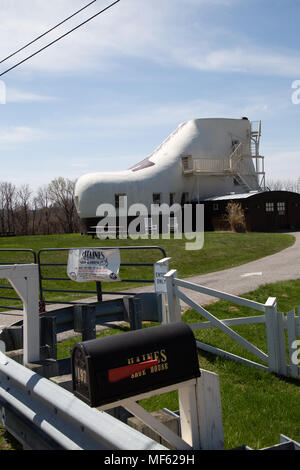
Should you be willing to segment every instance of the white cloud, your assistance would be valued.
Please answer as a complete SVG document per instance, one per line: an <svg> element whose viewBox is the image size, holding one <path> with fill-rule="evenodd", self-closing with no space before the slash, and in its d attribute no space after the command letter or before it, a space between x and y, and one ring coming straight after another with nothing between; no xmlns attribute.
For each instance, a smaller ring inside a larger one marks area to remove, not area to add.
<svg viewBox="0 0 300 470"><path fill-rule="evenodd" d="M260 75L264 75L290 77L296 77L300 75L300 55L294 53L280 54L275 51L264 48L258 48L254 46L248 48L234 47L230 49L217 49L206 53L202 53L194 49L186 50L184 54L181 56L183 61L187 66L201 70L210 71L249 73Z"/></svg>
<svg viewBox="0 0 300 470"><path fill-rule="evenodd" d="M6 102L9 103L21 103L32 102L30 103L39 102L49 102L55 100L56 100L56 98L39 94L37 93L25 91L20 90L8 87L7 86L6 93Z"/></svg>
<svg viewBox="0 0 300 470"><path fill-rule="evenodd" d="M278 50L255 44L255 37L244 38L237 31L231 31L215 26L213 20L214 16L202 18L201 12L217 7L220 15L223 8L233 7L238 0L160 0L122 0L109 10L20 67L25 71L62 72L96 70L101 71L119 66L120 58L141 58L162 64L193 68L206 71L233 72L295 77L300 76L300 56L298 52ZM56 0L49 2L42 0L8 0L1 9L0 32L0 56L6 55L43 32L82 6L82 2L78 0L63 2ZM6 65L12 65L94 14L105 6L97 2L96 4L11 60ZM232 41L223 48L224 39Z"/></svg>
<svg viewBox="0 0 300 470"><path fill-rule="evenodd" d="M270 116L277 113L284 106L277 96L245 96L242 100L240 96L228 95L226 99L220 100L217 97L213 100L198 99L184 102L176 101L164 104L157 103L140 106L130 110L128 106L124 106L124 110L111 112L107 109L102 110L101 117L93 115L86 115L79 118L66 121L61 125L64 129L79 128L85 132L99 136L117 135L124 132L138 131L161 128L164 126L172 129L176 127L181 123L192 119L203 118L238 118L246 115L250 120L262 119L266 116Z"/></svg>
<svg viewBox="0 0 300 470"><path fill-rule="evenodd" d="M45 133L40 130L31 127L21 126L9 127L0 129L0 146L12 145L31 142L45 138Z"/></svg>

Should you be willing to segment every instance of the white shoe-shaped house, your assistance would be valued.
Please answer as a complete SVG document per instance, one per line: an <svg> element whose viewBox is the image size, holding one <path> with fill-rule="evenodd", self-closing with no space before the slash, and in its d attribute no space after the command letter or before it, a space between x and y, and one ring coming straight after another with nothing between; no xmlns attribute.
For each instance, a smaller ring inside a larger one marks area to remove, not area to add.
<svg viewBox="0 0 300 470"><path fill-rule="evenodd" d="M264 180L263 157L259 156L260 123L251 123L247 118L237 119L215 118L217 119L196 119L183 123L148 157L126 171L89 173L78 178L75 188L75 201L78 214L85 224L87 228L96 225L99 219L96 214L98 206L105 203L118 207L119 196L127 196L128 207L138 202L144 204L150 213L151 203L159 204L166 203L170 205L177 203L182 205L187 202L200 201L208 197L225 195L232 193L243 193L262 189Z"/></svg>

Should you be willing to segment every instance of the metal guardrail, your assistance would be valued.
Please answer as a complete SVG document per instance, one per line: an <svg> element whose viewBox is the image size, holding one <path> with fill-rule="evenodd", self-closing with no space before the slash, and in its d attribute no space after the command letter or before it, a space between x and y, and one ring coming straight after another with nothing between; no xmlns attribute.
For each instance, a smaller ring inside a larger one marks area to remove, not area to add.
<svg viewBox="0 0 300 470"><path fill-rule="evenodd" d="M29 254L31 259L32 256L32 261L35 265L37 262L37 255L35 251L31 249L8 249L4 248L6 249L0 249L0 255L5 252L6 253L17 253L18 255L25 254ZM0 300L2 303L2 300L9 301L15 301L22 302L20 298L18 297L6 296L2 295L4 296L0 296ZM0 305L0 310L3 309L11 309L19 311L23 311L23 307L14 306L10 305ZM22 262L20 259L17 261L6 262L8 261L2 262L0 258L0 266L3 265L8 265L23 264L25 263L24 259ZM15 289L11 286L8 286L0 285L0 289L4 290L5 291L11 291Z"/></svg>
<svg viewBox="0 0 300 470"><path fill-rule="evenodd" d="M22 444L36 450L124 450L166 450L166 448L106 413L91 408L65 389L16 362L0 352L0 405L2 409L2 421L7 430L11 431Z"/></svg>
<svg viewBox="0 0 300 470"><path fill-rule="evenodd" d="M116 295L132 295L135 293L118 291L102 291L102 282L95 282L96 288L95 290L63 289L55 289L45 288L43 284L44 281L50 281L75 282L67 277L51 277L43 275L43 268L46 267L58 267L56 266L66 267L68 263L57 263L43 262L42 257L45 253L67 252L71 249L75 249L73 248L53 248L40 250L37 255L37 262L39 267L40 291L40 301L42 305L48 304L61 304L78 305L79 302L51 300L45 298L45 293L51 293L52 292L70 294L89 294L97 296L97 301L101 303L103 294ZM127 247L92 247L104 250L108 250L113 248L121 250L126 250L130 251L135 250L155 250L160 252L165 259L166 253L162 247L156 246L129 246ZM145 262L141 263L121 263L120 267L154 267L154 262L149 263ZM153 277L151 280L147 279L122 279L117 282L128 283L154 283Z"/></svg>

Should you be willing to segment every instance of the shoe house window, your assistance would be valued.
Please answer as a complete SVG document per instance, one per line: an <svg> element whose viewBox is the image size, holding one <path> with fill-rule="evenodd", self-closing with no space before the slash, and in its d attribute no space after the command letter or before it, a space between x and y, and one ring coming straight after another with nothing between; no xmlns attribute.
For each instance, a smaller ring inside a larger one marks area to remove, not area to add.
<svg viewBox="0 0 300 470"><path fill-rule="evenodd" d="M153 204L160 204L161 202L161 194L159 193L153 193Z"/></svg>
<svg viewBox="0 0 300 470"><path fill-rule="evenodd" d="M278 202L277 205L277 210L279 215L285 215L286 210L285 207L285 202Z"/></svg>
<svg viewBox="0 0 300 470"><path fill-rule="evenodd" d="M181 201L181 205L183 205L187 203L189 198L189 193L187 192L183 192L185 193L182 193Z"/></svg>
<svg viewBox="0 0 300 470"><path fill-rule="evenodd" d="M115 197L115 208L117 209L126 207L125 206L125 202L126 194L116 194Z"/></svg>
<svg viewBox="0 0 300 470"><path fill-rule="evenodd" d="M184 172L187 171L192 170L192 159L191 155L186 155L181 157L182 159L182 167Z"/></svg>
<svg viewBox="0 0 300 470"><path fill-rule="evenodd" d="M266 212L271 213L269 212L274 212L274 203L268 202L267 202L265 207L266 211Z"/></svg>
<svg viewBox="0 0 300 470"><path fill-rule="evenodd" d="M170 193L169 198L169 205L172 206L175 202L175 193Z"/></svg>

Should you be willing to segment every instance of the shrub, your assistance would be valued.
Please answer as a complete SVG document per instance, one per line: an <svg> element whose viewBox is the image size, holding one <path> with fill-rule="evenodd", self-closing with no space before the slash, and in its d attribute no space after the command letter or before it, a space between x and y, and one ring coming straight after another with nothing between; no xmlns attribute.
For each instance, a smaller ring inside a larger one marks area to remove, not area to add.
<svg viewBox="0 0 300 470"><path fill-rule="evenodd" d="M232 230L236 232L243 233L247 232L246 231L246 224L244 212L240 203L234 202L229 202L226 207L226 219L230 225Z"/></svg>

